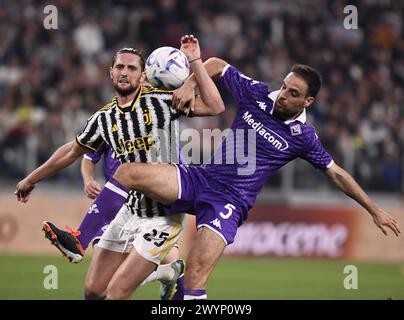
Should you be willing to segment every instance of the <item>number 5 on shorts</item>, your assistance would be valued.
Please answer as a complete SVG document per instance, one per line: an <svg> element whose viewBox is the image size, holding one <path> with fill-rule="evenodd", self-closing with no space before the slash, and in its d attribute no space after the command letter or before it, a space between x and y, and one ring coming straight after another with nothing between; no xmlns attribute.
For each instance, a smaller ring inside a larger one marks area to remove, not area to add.
<svg viewBox="0 0 404 320"><path fill-rule="evenodd" d="M225 205L224 208L227 209L227 213L225 214L222 212L219 213L220 215L223 219L227 219L231 216L233 212L236 208L235 206L229 203Z"/></svg>

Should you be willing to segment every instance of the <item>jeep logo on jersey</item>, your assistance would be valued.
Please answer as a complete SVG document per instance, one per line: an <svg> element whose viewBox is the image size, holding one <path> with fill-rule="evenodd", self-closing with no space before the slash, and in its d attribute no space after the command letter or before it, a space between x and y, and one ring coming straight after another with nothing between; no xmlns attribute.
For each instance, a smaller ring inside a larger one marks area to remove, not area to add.
<svg viewBox="0 0 404 320"><path fill-rule="evenodd" d="M114 151L117 155L118 156L126 154L133 153L136 151L146 150L147 152L155 143L155 142L151 136L141 136L134 139L130 139L126 140L122 138L119 138L119 146L116 147Z"/></svg>
<svg viewBox="0 0 404 320"><path fill-rule="evenodd" d="M256 122L252 116L248 111L246 111L243 116L244 121L253 129L260 135L270 143L277 149L281 151L287 150L289 146L286 140L272 130L266 127L260 122Z"/></svg>

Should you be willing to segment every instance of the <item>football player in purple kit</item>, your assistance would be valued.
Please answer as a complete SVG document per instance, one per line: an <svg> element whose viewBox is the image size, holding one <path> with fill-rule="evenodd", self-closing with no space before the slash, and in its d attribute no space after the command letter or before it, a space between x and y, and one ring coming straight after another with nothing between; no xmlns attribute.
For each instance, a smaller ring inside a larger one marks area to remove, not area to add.
<svg viewBox="0 0 404 320"><path fill-rule="evenodd" d="M313 128L306 124L306 109L313 103L321 85L321 80L317 71L306 65L294 65L279 90L271 92L266 84L250 79L221 59L212 58L202 63L198 40L192 36L185 36L182 40L183 44L188 44L187 56L194 70L205 67L211 77L219 77L237 101L238 109L231 128L235 137L240 137L240 132L244 132L243 141L235 140L235 146L243 145L245 151L248 144L256 145L256 153L247 155L248 161L241 164L234 161L230 164L206 164L197 166L166 164L126 163L120 166L114 175L116 187L125 192L136 189L164 204L174 212L189 212L195 214L198 231L188 256L185 277L184 299L207 299L206 284L210 274L227 245L233 242L238 227L247 219L248 211L254 204L257 196L267 179L284 165L298 157L303 158L322 171L339 189L352 198L367 210L376 225L387 236L386 228L391 229L397 237L401 231L395 219L376 205L348 173L337 165L324 149ZM194 89L201 73L191 76L175 95L174 101L179 109L194 95ZM218 151L225 160L230 149L225 141ZM254 139L246 139L252 132ZM96 200L104 201L101 196Z"/></svg>

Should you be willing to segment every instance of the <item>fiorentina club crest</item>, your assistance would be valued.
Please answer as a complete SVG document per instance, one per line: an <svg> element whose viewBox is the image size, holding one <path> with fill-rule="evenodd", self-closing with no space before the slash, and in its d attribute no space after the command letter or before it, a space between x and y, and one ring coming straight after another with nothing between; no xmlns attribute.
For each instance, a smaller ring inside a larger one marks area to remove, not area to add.
<svg viewBox="0 0 404 320"><path fill-rule="evenodd" d="M290 126L290 128L292 136L301 135L302 133L301 127L300 124L294 124L296 125Z"/></svg>

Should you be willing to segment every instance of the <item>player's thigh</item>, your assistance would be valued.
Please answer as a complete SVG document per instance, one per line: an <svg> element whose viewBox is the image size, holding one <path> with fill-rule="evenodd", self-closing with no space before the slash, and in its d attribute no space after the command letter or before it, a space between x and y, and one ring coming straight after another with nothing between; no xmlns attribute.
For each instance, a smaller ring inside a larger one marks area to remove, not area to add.
<svg viewBox="0 0 404 320"><path fill-rule="evenodd" d="M106 294L107 299L130 299L132 294L136 289L157 267L157 265L149 260L146 259L137 253L136 249L133 249L123 263L119 267L114 274L107 287Z"/></svg>
<svg viewBox="0 0 404 320"><path fill-rule="evenodd" d="M163 264L167 264L179 259L180 255L179 252L179 248L177 244L175 244L162 261L161 263Z"/></svg>
<svg viewBox="0 0 404 320"><path fill-rule="evenodd" d="M111 251L97 246L94 246L93 254L86 278L85 283L86 290L90 291L90 293L103 294L107 287L109 282L112 278L114 274L119 267L123 262L128 255L129 254Z"/></svg>
<svg viewBox="0 0 404 320"><path fill-rule="evenodd" d="M129 255L115 273L108 286L107 295L107 299L129 299L133 292L157 267L170 251L178 240L182 232L184 216L183 214L173 214L173 215L153 217L139 217L135 215L131 217L127 232L135 238L130 246L133 247Z"/></svg>
<svg viewBox="0 0 404 320"><path fill-rule="evenodd" d="M177 200L179 187L178 182L178 178L176 166L169 164L132 163L125 163L120 166L114 175L115 179L130 189L134 189L164 204L169 204Z"/></svg>

